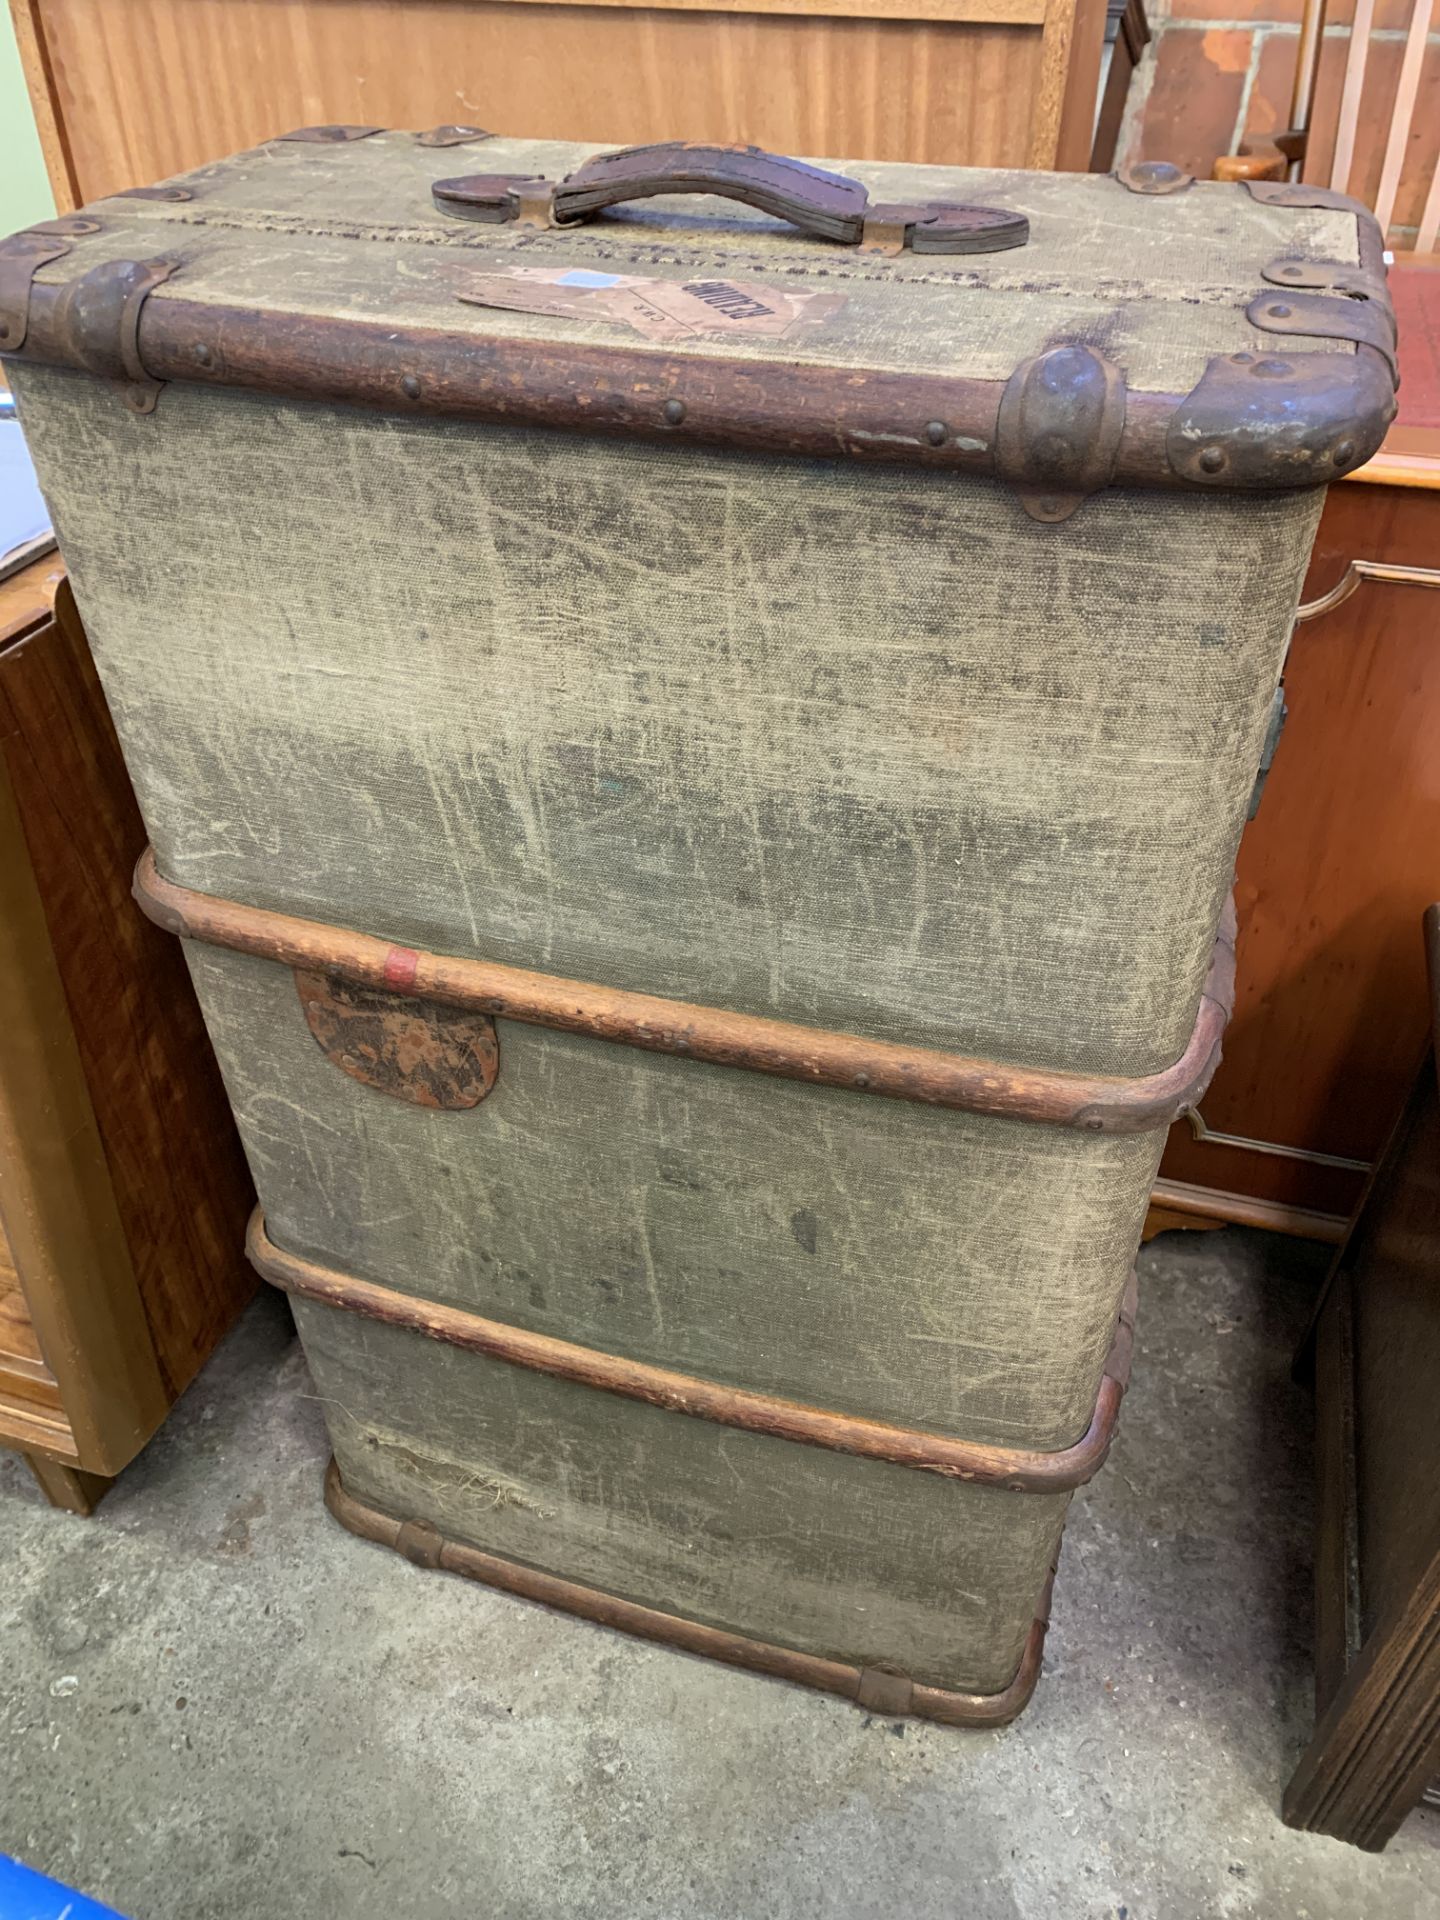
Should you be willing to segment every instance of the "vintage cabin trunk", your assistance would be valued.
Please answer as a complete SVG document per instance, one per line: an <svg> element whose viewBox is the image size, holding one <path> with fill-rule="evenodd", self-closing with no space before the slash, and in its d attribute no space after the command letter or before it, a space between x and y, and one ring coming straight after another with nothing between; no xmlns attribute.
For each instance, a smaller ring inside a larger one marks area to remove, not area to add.
<svg viewBox="0 0 1440 1920"><path fill-rule="evenodd" d="M342 127L309 131L18 237L0 255L7 364L154 843L136 876L139 900L186 948L262 1196L250 1247L261 1273L290 1291L333 1439L332 1510L417 1559L895 1711L996 1721L1029 1694L1068 1495L1104 1458L1129 1364L1127 1282L1165 1130L1213 1070L1230 994L1224 904L1324 484L1371 454L1393 410L1393 336L1374 222L1352 203L1308 186L1202 185L1153 164L1113 179L862 166L862 184L746 151L669 147L592 161L580 147Z"/></svg>

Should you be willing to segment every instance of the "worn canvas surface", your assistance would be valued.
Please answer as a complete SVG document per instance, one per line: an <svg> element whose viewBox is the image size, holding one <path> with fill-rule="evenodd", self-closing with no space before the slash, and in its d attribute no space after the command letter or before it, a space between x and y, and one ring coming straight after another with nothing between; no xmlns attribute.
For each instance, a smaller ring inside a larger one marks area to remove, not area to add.
<svg viewBox="0 0 1440 1920"><path fill-rule="evenodd" d="M501 1021L499 1073L493 1092L472 1110L440 1114L380 1095L336 1069L311 1037L288 969L194 945L190 964L250 1157L271 1235L278 1245L374 1281L606 1351L825 1406L1000 1444L1059 1449L1077 1440L1089 1421L1164 1134L1111 1138L968 1116L714 1067Z"/></svg>
<svg viewBox="0 0 1440 1920"><path fill-rule="evenodd" d="M749 1434L534 1374L298 1300L297 1319L348 1491L399 1518L422 1515L450 1536L583 1584L767 1641L860 1664L893 1662L917 1680L963 1690L998 1692L1013 1678L1058 1542L1069 1496L1018 1494L964 1485L932 1474Z"/></svg>
<svg viewBox="0 0 1440 1920"><path fill-rule="evenodd" d="M1154 198L1129 192L1110 177L822 161L866 183L873 201L982 203L1026 214L1032 234L1026 247L990 255L865 257L741 205L708 196L662 197L615 209L585 226L531 233L447 217L431 203L432 181L476 172L563 176L598 148L570 143L499 139L448 151L419 147L410 133L388 132L347 145L273 143L185 176L194 200L174 205L115 197L94 207L104 228L39 277L60 281L105 258L174 258L184 264L154 296L439 328L475 339L557 340L579 347L613 344L793 364L1007 378L1020 360L1062 340L1090 342L1122 367L1133 390L1187 393L1215 354L1275 350L1276 338L1250 326L1244 308L1266 288L1261 269L1276 257L1356 261L1357 221L1346 213L1261 206L1242 185L1201 182L1178 194ZM673 290L716 277L779 295L771 315L792 295L826 296L827 317L777 333L764 315L691 336L638 332L597 276L651 284L662 306L674 309ZM536 280L567 275L576 307L560 318L493 304ZM1349 343L1309 338L1283 343L1292 350L1351 354Z"/></svg>
<svg viewBox="0 0 1440 1920"><path fill-rule="evenodd" d="M16 364L19 404L163 873L184 885L438 950L1041 1067L1136 1075L1171 1065L1188 1040L1321 500L1109 492L1059 528L1032 523L1003 488L966 477L435 422L172 384L144 419L89 377ZM802 1086L502 1023L496 1090L469 1113L427 1113L360 1086L321 1057L283 968L199 949L191 963L277 1244L397 1288L704 1376L984 1441L1061 1448L1087 1423L1162 1137L1105 1140ZM1185 390L1211 354L1256 346L1242 308L1275 253L1354 258L1354 220L1260 208L1237 188L1146 201L1106 181L860 169L878 195L1007 199L1032 217L1032 248L973 261L862 262L734 209L652 203L601 228L527 238L446 221L429 207L428 180L469 167L565 169L583 151L496 145L458 163L397 135L347 148L271 147L204 176L193 203L115 202L54 278L106 257L183 252L184 266L155 293L445 327L475 339L619 340L627 321L470 304L479 277L563 266L664 277L716 270L844 296L792 334L702 338L703 352L995 375L1058 337L1094 341L1142 388ZM902 1664L939 1684L993 1691L1011 1678L1058 1533L1064 1500L1000 1495L663 1414L314 1308L299 1314L347 1484L363 1499L572 1578L792 1646Z"/></svg>
<svg viewBox="0 0 1440 1920"><path fill-rule="evenodd" d="M656 448L581 436L445 426L173 386L152 418L137 419L85 376L18 366L20 405L163 872L183 884L426 946L703 1002L1056 1068L1137 1075L1168 1067L1188 1043L1320 499L1106 494L1060 529L1032 523L998 485L946 475Z"/></svg>

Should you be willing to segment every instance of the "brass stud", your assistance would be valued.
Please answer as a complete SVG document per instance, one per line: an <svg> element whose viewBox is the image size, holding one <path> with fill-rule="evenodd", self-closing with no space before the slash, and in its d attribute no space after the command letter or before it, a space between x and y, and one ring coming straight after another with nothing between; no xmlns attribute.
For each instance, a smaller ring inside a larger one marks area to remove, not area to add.
<svg viewBox="0 0 1440 1920"><path fill-rule="evenodd" d="M421 384L418 378L412 374L407 374L402 379L400 383L402 391L407 398L413 400L418 398L421 390Z"/></svg>
<svg viewBox="0 0 1440 1920"><path fill-rule="evenodd" d="M1337 444L1332 453L1332 462L1339 467L1347 465L1355 458L1356 448L1354 441L1346 439Z"/></svg>
<svg viewBox="0 0 1440 1920"><path fill-rule="evenodd" d="M947 429L945 423L938 421L931 421L926 427L926 437L930 445L938 447L944 444L947 438Z"/></svg>
<svg viewBox="0 0 1440 1920"><path fill-rule="evenodd" d="M686 416L686 407L684 402L676 397L666 401L663 411L665 421L672 426L677 426L683 422Z"/></svg>
<svg viewBox="0 0 1440 1920"><path fill-rule="evenodd" d="M196 363L203 367L210 367L213 362L213 354L211 348L203 342L195 345L192 351L192 356Z"/></svg>
<svg viewBox="0 0 1440 1920"><path fill-rule="evenodd" d="M1211 446L1203 449L1198 458L1198 465L1202 471L1213 474L1221 471L1227 463L1223 449L1218 446Z"/></svg>

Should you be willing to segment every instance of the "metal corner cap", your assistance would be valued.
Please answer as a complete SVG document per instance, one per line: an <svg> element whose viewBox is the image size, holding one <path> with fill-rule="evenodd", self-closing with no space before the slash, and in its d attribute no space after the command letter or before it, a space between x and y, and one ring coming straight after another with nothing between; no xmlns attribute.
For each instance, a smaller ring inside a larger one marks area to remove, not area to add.
<svg viewBox="0 0 1440 1920"><path fill-rule="evenodd" d="M1195 486L1256 491L1299 489L1324 485L1364 464L1379 448L1396 411L1396 383L1384 353L1363 344L1351 355L1276 351L1243 352L1211 359L1201 379L1173 413L1165 441L1170 470L1181 480Z"/></svg>

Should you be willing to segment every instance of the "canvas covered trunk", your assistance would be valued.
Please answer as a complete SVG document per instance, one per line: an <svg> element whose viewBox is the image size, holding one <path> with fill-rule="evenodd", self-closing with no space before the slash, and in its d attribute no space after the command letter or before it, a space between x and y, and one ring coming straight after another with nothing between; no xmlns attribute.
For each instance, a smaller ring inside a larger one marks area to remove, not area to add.
<svg viewBox="0 0 1440 1920"><path fill-rule="evenodd" d="M893 1709L984 1721L1017 1710L1032 1683L1066 1503L1106 1450L1129 1365L1127 1284L1166 1128L1213 1071L1229 997L1225 901L1325 481L1369 456L1393 408L1393 332L1370 218L1319 189L1200 185L1153 166L1118 179L856 166L856 182L734 150L654 149L615 160L547 142L317 129L12 241L0 255L0 342L152 838L137 893L186 949L261 1195L251 1255L292 1296L334 1445L333 1510L417 1559Z"/></svg>

